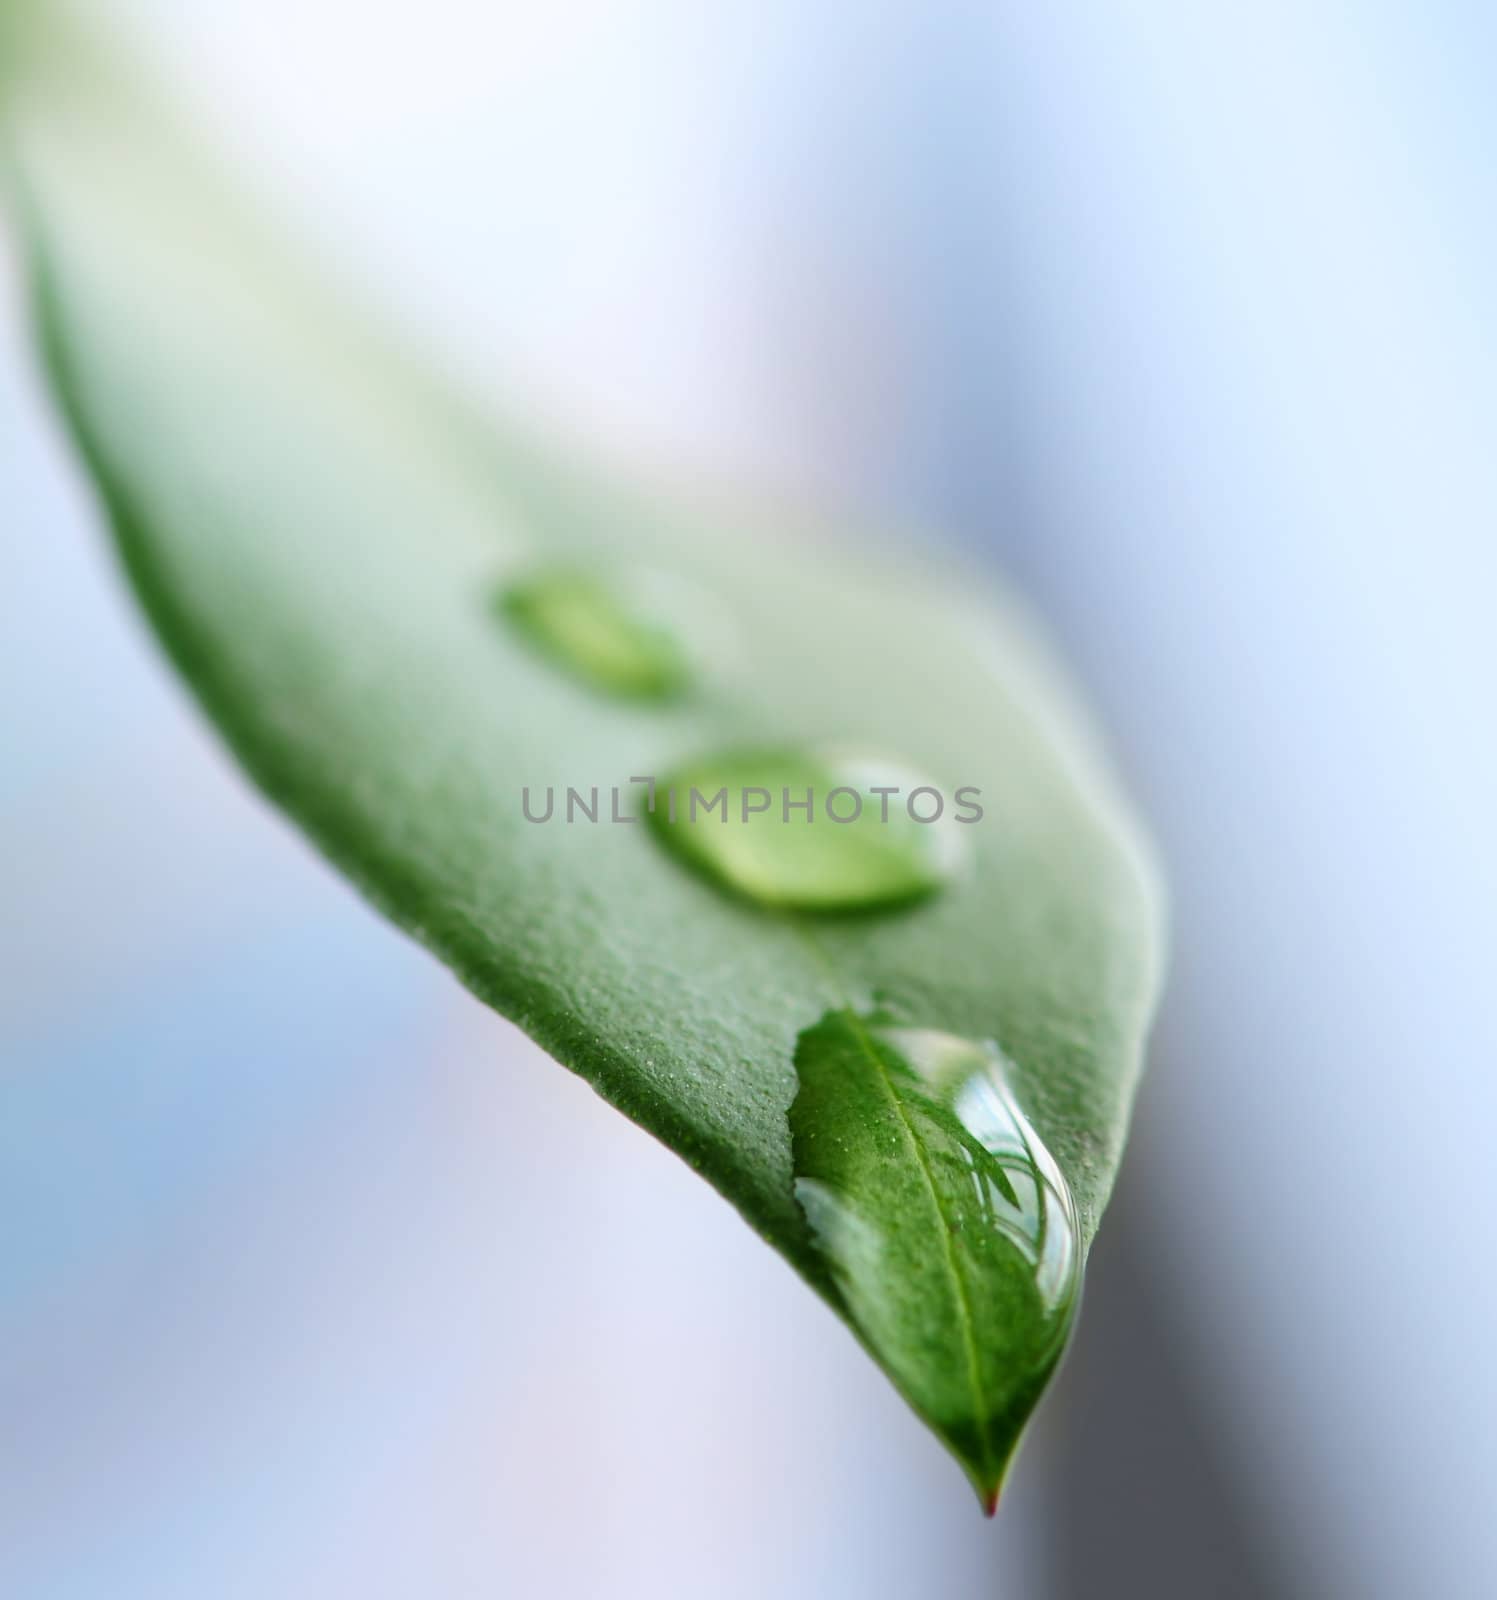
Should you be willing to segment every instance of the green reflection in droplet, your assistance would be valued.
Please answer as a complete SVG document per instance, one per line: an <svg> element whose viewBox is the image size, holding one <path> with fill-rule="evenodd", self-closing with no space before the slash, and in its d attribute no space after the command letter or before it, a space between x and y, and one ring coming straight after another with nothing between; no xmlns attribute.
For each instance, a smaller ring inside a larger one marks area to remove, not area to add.
<svg viewBox="0 0 1497 1600"><path fill-rule="evenodd" d="M497 599L497 610L538 653L592 688L621 697L658 701L676 698L690 681L690 665L685 651L672 631L651 617L640 595L573 566L530 571L504 586Z"/></svg>
<svg viewBox="0 0 1497 1600"><path fill-rule="evenodd" d="M928 896L949 881L962 851L949 800L924 778L891 763L851 756L780 751L730 751L693 760L658 781L651 820L658 835L675 853L725 887L764 906L825 912L892 906ZM916 820L935 813L937 799L941 805L940 820ZM923 789L912 815L908 797Z"/></svg>
<svg viewBox="0 0 1497 1600"><path fill-rule="evenodd" d="M997 1046L897 1023L884 1014L837 1010L800 1035L795 1058L799 1089L790 1111L796 1194L851 1322L913 1406L947 1442L991 1510L1023 1429L1065 1347L1078 1301L1083 1259L1075 1208L1065 1177L1015 1099L1007 1064Z"/></svg>

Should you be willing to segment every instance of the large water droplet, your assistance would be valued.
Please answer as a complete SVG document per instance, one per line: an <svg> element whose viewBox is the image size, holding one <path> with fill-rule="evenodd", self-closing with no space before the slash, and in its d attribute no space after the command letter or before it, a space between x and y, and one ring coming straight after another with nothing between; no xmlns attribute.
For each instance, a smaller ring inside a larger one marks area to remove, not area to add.
<svg viewBox="0 0 1497 1600"><path fill-rule="evenodd" d="M680 694L688 684L691 672L686 654L673 632L653 616L643 588L608 583L592 574L570 566L532 571L505 585L498 598L499 611L530 645L549 660L593 688L632 699L667 700Z"/></svg>
<svg viewBox="0 0 1497 1600"><path fill-rule="evenodd" d="M775 751L730 751L692 761L658 782L651 819L659 836L680 856L727 888L766 906L827 912L896 905L928 895L948 881L962 853L951 798L917 774L889 762L853 756Z"/></svg>
<svg viewBox="0 0 1497 1600"><path fill-rule="evenodd" d="M795 1058L800 1089L790 1111L796 1193L850 1320L913 1406L947 1441L990 1508L1029 1415L1063 1351L1078 1301L1083 1256L1074 1203L1060 1168L1017 1103L1004 1057L995 1045L902 1025L882 1012L866 1017L841 1009L801 1034Z"/></svg>

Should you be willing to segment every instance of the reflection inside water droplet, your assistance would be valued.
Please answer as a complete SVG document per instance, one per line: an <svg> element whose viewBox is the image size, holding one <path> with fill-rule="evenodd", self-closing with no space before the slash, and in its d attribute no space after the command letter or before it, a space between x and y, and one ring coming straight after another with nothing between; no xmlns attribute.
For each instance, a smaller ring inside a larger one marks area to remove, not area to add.
<svg viewBox="0 0 1497 1600"><path fill-rule="evenodd" d="M645 585L610 582L576 567L552 567L529 572L504 585L497 598L498 611L535 651L595 689L623 697L656 701L676 698L687 688L691 674L687 653L673 631L657 619Z"/></svg>
<svg viewBox="0 0 1497 1600"><path fill-rule="evenodd" d="M959 1159L965 1163L984 1225L1016 1248L1030 1263L1040 1304L1050 1312L1067 1312L1080 1280L1079 1241L1073 1198L1057 1163L1017 1104L1000 1051L992 1044L976 1044L944 1033L893 1026L879 1029L877 1036L891 1046L907 1066L948 1106L966 1136L958 1145Z"/></svg>
<svg viewBox="0 0 1497 1600"><path fill-rule="evenodd" d="M765 750L731 750L693 760L660 780L651 821L658 837L676 854L722 886L765 906L826 912L892 906L925 897L948 883L962 855L960 832L949 802L930 781L893 762L848 754Z"/></svg>

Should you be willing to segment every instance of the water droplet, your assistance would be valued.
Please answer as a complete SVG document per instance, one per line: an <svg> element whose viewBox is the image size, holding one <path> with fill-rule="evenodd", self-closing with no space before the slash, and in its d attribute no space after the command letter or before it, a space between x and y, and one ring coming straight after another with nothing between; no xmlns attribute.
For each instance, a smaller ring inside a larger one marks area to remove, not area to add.
<svg viewBox="0 0 1497 1600"><path fill-rule="evenodd" d="M796 1194L848 1317L901 1390L961 1460L986 1505L996 1496L1023 1429L1065 1347L1079 1296L1083 1256L1074 1203L1063 1174L1015 1099L1007 1062L996 1046L903 1024L880 1012L866 1017L842 1009L828 1014L799 1037L796 1055L799 1090L790 1112Z"/></svg>
<svg viewBox="0 0 1497 1600"><path fill-rule="evenodd" d="M655 616L646 587L621 581L612 584L576 567L553 567L529 572L505 585L497 599L498 610L535 650L591 687L623 697L647 700L668 700L685 691L691 674L687 656L674 633Z"/></svg>
<svg viewBox="0 0 1497 1600"><path fill-rule="evenodd" d="M962 852L947 800L939 820L918 820L933 816L942 793L921 776L887 761L836 753L812 754L778 751L732 751L691 761L658 782L651 820L659 837L681 857L728 889L766 906L826 912L890 906L925 897L949 881ZM920 794L911 811L910 795Z"/></svg>

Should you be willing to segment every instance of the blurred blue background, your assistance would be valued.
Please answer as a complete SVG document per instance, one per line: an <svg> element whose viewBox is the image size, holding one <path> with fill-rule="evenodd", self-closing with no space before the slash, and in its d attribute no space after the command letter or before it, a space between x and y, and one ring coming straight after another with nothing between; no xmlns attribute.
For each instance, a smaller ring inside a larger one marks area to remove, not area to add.
<svg viewBox="0 0 1497 1600"><path fill-rule="evenodd" d="M236 776L128 604L29 358L12 263L0 331L0 1586L17 1597L332 1596L1480 1595L1497 1593L1497 1390L1490 1373L1497 1063L1497 627L1497 162L1497 12L1475 4L1057 5L924 3L426 5L122 3L205 121L325 255L471 385L650 470L724 477L935 526L999 563L1035 602L1087 679L1169 862L1177 900L1173 983L1118 1207L1099 1240L1081 1336L994 1526L845 1333L709 1190L368 913Z"/></svg>

